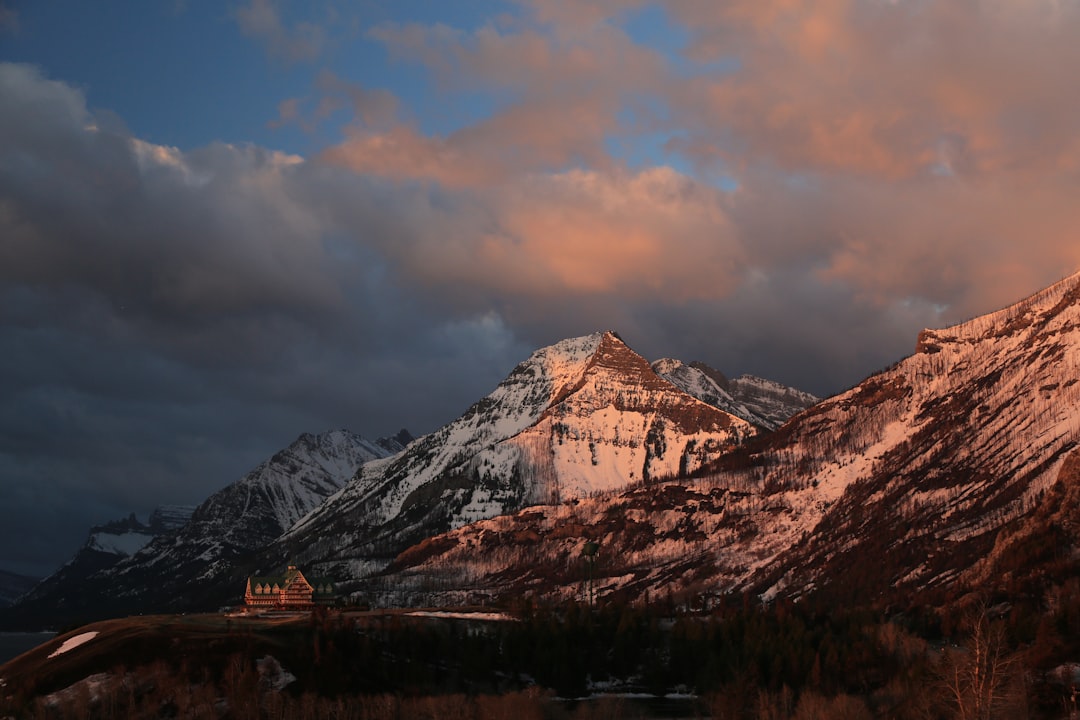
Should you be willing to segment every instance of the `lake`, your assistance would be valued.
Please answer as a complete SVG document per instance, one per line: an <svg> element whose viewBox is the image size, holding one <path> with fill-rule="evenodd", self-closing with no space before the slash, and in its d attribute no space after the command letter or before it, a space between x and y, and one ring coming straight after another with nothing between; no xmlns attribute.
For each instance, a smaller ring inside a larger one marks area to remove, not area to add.
<svg viewBox="0 0 1080 720"><path fill-rule="evenodd" d="M0 665L41 644L55 636L53 632L17 633L0 632Z"/></svg>

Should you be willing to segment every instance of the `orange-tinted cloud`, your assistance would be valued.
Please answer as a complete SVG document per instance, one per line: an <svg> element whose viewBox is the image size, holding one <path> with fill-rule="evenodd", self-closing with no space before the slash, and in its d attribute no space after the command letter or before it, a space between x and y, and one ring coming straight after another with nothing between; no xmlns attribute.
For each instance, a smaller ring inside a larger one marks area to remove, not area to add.
<svg viewBox="0 0 1080 720"><path fill-rule="evenodd" d="M436 238L411 260L413 267L429 278L442 275L442 281L484 284L500 293L534 298L567 293L583 296L614 295L629 298L664 297L673 302L725 295L742 270L743 258L723 208L722 194L667 168L656 168L638 173L577 171L554 175L535 175L502 189L486 209L488 232L458 239L449 253L439 252L444 243Z"/></svg>
<svg viewBox="0 0 1080 720"><path fill-rule="evenodd" d="M423 136L410 126L399 126L387 132L375 133L352 129L346 142L322 152L321 159L326 163L347 167L360 173L398 180L429 180L451 187L488 184L500 176L499 168L487 165L479 158L467 157L445 140Z"/></svg>
<svg viewBox="0 0 1080 720"><path fill-rule="evenodd" d="M463 281L505 298L571 291L682 302L709 297L722 302L751 278L801 275L813 286L845 288L879 309L919 302L945 309L942 322L1000 305L1080 265L1072 234L1080 219L1070 199L1080 173L1080 96L1071 91L1070 68L1080 66L1080 11L1071 5L1003 0L888 2L884 0L681 0L664 3L664 10L691 38L681 57L666 56L632 37L623 22L646 4L630 0L566 3L559 0L522 0L523 15L472 30L444 26L386 25L372 31L397 59L423 63L450 101L459 93L489 93L493 112L446 135L425 135L416 124L402 122L377 130L360 122L322 159L366 175L447 189L484 223L468 224L454 243L423 245L434 262L403 262L426 281ZM627 145L648 132L666 133L671 162L693 171L627 169L610 151L612 137ZM679 261L695 256L717 264L717 283L692 270L681 285L658 251L665 239ZM694 190L682 208L687 222L674 222L656 190L658 177L676 177ZM718 168L737 189L725 195L703 184ZM612 213L611 192L634 198Z"/></svg>
<svg viewBox="0 0 1080 720"><path fill-rule="evenodd" d="M608 160L601 147L611 125L612 110L599 105L584 103L564 108L543 104L522 103L511 107L481 122L458 131L445 138L423 136L412 126L400 125L383 132L374 132L362 127L349 128L346 141L325 151L321 158L327 162L345 166L362 173L403 180L431 180L450 187L494 185L515 174L540 170L555 171L579 164L604 165Z"/></svg>
<svg viewBox="0 0 1080 720"><path fill-rule="evenodd" d="M968 171L1043 169L1071 139L1080 98L1067 90L1071 71L1080 61L1080 47L1072 40L1080 30L1080 14L1074 5L989 0L962 2L887 2L876 0L765 0L727 3L670 3L670 10L696 32L691 52L700 58L738 57L740 72L708 80L676 100L700 132L709 133L709 126L735 134L743 143L733 151L773 160L788 168L856 172L895 177L915 175L933 165L941 137L962 137Z"/></svg>
<svg viewBox="0 0 1080 720"><path fill-rule="evenodd" d="M401 179L432 180L453 187L501 183L517 173L560 172L573 167L605 167L611 162L604 145L608 137L620 131L620 112L643 87L659 86L666 72L662 58L652 50L635 44L622 30L605 22L582 29L541 31L533 27L507 32L490 25L468 33L443 26L385 25L372 30L372 35L386 44L392 55L427 65L446 93L484 91L492 93L497 108L488 116L441 137L425 136L409 123L374 133L366 124L347 129L347 140L322 154L325 160L369 174Z"/></svg>

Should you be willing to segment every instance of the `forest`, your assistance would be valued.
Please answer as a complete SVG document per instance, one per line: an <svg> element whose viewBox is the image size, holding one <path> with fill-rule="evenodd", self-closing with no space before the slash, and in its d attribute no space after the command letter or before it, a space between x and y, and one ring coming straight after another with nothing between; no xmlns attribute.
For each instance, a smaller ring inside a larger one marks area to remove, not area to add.
<svg viewBox="0 0 1080 720"><path fill-rule="evenodd" d="M701 612L686 598L664 597L632 605L609 603L518 604L502 622L420 617L399 613L322 611L269 633L232 620L220 636L184 639L160 630L155 639L124 643L112 656L100 656L92 683L27 675L0 688L0 717L66 718L329 718L367 720L398 718L459 718L463 720L667 717L797 719L825 718L974 719L1065 717L1075 709L1076 667L1067 661L1080 657L1080 580L1056 588L1052 613L1042 612L1035 604L984 597L957 598L940 610L926 607L858 609L782 601L766 606L744 596Z"/></svg>

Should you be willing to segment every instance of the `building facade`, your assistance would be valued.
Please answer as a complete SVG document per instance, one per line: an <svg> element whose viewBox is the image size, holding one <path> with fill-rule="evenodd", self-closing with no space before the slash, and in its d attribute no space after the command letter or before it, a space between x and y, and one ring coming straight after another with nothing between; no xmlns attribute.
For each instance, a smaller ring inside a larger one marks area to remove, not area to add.
<svg viewBox="0 0 1080 720"><path fill-rule="evenodd" d="M323 577L308 578L294 565L290 564L284 574L278 576L248 577L244 597L245 605L258 608L289 610L304 610L332 604L336 601L336 590L332 579Z"/></svg>

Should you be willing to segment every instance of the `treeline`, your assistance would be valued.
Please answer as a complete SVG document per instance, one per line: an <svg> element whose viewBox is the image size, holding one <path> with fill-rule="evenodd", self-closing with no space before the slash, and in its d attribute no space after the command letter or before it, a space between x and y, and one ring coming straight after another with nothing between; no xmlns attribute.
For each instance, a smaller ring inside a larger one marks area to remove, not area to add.
<svg viewBox="0 0 1080 720"><path fill-rule="evenodd" d="M767 607L749 600L715 608L709 614L682 612L672 597L638 605L604 605L595 608L579 603L540 607L524 604L513 611L517 620L499 622L425 618L393 614L372 617L322 612L305 625L268 638L233 624L229 643L209 643L201 652L164 652L139 664L134 658L60 694L13 693L0 701L0 716L52 719L181 717L234 718L459 718L466 720L549 718L647 717L646 710L614 698L574 703L552 698L579 699L597 692L689 695L689 717L801 720L820 718L930 720L1061 717L1071 712L1075 677L1052 670L1067 659L1080 657L1080 583L1070 583L1055 596L1056 608L1051 614L1023 604L976 602L945 612L925 610L891 614L779 602Z"/></svg>

